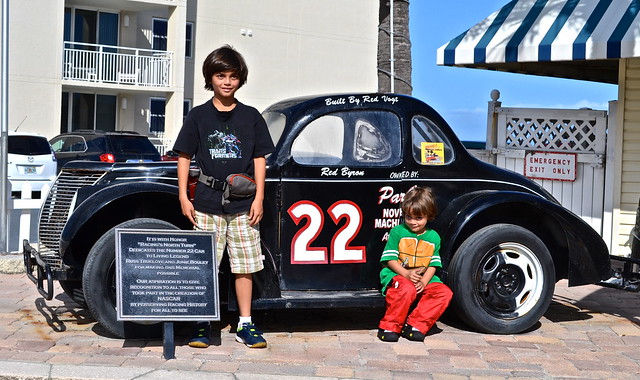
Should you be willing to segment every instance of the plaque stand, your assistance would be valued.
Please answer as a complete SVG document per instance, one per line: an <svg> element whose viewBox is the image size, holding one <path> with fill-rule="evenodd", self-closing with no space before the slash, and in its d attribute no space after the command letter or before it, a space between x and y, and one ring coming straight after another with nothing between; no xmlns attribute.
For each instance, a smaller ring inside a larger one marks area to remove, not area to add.
<svg viewBox="0 0 640 380"><path fill-rule="evenodd" d="M174 331L174 327L173 322L163 322L163 357L166 359L175 359L175 346Z"/></svg>

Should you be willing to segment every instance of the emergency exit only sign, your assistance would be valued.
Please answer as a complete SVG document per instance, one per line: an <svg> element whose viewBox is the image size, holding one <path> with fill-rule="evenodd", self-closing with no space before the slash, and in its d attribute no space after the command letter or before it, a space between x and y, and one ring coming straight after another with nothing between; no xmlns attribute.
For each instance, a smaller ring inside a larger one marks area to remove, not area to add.
<svg viewBox="0 0 640 380"><path fill-rule="evenodd" d="M524 175L529 178L554 180L563 181L575 181L577 168L577 154L573 153L532 152L527 152L525 156Z"/></svg>

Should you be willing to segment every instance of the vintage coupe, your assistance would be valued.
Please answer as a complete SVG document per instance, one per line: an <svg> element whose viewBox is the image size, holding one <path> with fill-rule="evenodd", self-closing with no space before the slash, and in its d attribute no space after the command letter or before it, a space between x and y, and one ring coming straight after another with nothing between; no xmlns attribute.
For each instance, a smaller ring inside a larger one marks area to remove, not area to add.
<svg viewBox="0 0 640 380"><path fill-rule="evenodd" d="M571 286L595 283L610 277L610 261L606 246L598 234L581 219L561 206L550 194L529 179L472 158L444 120L432 108L417 99L401 95L380 93L327 95L286 100L270 106L263 114L277 148L267 159L265 215L261 223L265 268L257 277L253 308L303 308L376 307L385 304L379 290L379 259L390 228L402 221L399 205L405 192L415 184L433 187L440 213L431 226L442 236L441 254L444 265L441 276L454 292L453 308L468 325L480 331L500 334L522 332L534 326L550 304L556 281L567 277ZM52 281L57 279L65 292L82 305L86 305L99 323L116 336L126 337L143 330L137 323L117 321L114 252L114 228L190 229L190 225L181 214L177 197L176 162L158 162L141 164L74 162L65 165L47 198L40 216L38 251L24 241L25 269L45 297L53 297ZM234 297L228 296L228 271L223 263L220 276L221 297L232 310Z"/></svg>

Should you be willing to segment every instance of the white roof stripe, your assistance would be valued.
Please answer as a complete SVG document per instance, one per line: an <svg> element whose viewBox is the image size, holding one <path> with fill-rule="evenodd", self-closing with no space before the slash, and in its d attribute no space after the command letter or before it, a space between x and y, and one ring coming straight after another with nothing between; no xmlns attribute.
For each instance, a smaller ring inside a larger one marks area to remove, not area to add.
<svg viewBox="0 0 640 380"><path fill-rule="evenodd" d="M523 19L527 16L535 0L526 0L518 2L508 16L496 34L486 47L486 62L491 62L496 61L501 62L505 62L505 49L500 47L505 47L513 35L519 28Z"/></svg>
<svg viewBox="0 0 640 380"><path fill-rule="evenodd" d="M621 58L640 57L640 11L636 16L631 26L627 31L624 36L621 42Z"/></svg>
<svg viewBox="0 0 640 380"><path fill-rule="evenodd" d="M588 40L586 44L585 59L592 59L607 58L607 44L609 39L628 7L631 1L629 0L617 0L612 3L605 13L602 19L594 30L591 36Z"/></svg>
<svg viewBox="0 0 640 380"><path fill-rule="evenodd" d="M529 61L538 61L538 47L542 41L546 34L547 33L539 33L538 30L548 31L565 5L568 0L562 0L560 1L551 1L546 4L542 12L538 17L534 27L530 28L527 34L523 40L527 42L526 44L520 44L518 48L518 60L522 62Z"/></svg>
<svg viewBox="0 0 640 380"><path fill-rule="evenodd" d="M586 2L582 0L576 7L561 30L552 44L551 55L551 61L569 61L573 59L573 52L572 50L573 44L584 25L588 17L584 15L590 15L593 11L598 2L594 1Z"/></svg>

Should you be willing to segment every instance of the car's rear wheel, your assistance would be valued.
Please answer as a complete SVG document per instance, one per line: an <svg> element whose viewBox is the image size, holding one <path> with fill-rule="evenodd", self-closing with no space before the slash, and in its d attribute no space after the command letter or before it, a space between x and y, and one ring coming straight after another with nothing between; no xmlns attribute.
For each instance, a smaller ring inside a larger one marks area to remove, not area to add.
<svg viewBox="0 0 640 380"><path fill-rule="evenodd" d="M545 244L532 232L522 227L509 224L496 224L484 228L471 235L460 245L450 263L451 285L454 296L454 304L461 318L472 327L485 333L506 334L522 332L532 327L546 311L552 299L555 283L555 271L552 258Z"/></svg>
<svg viewBox="0 0 640 380"><path fill-rule="evenodd" d="M89 310L100 325L110 333L121 338L139 338L160 337L162 331L160 323L145 325L137 323L117 320L116 297L116 272L115 253L116 245L115 232L116 228L159 229L178 229L176 226L158 219L142 218L127 221L116 226L105 233L94 245L90 251L85 264L83 274L83 284L84 296Z"/></svg>

